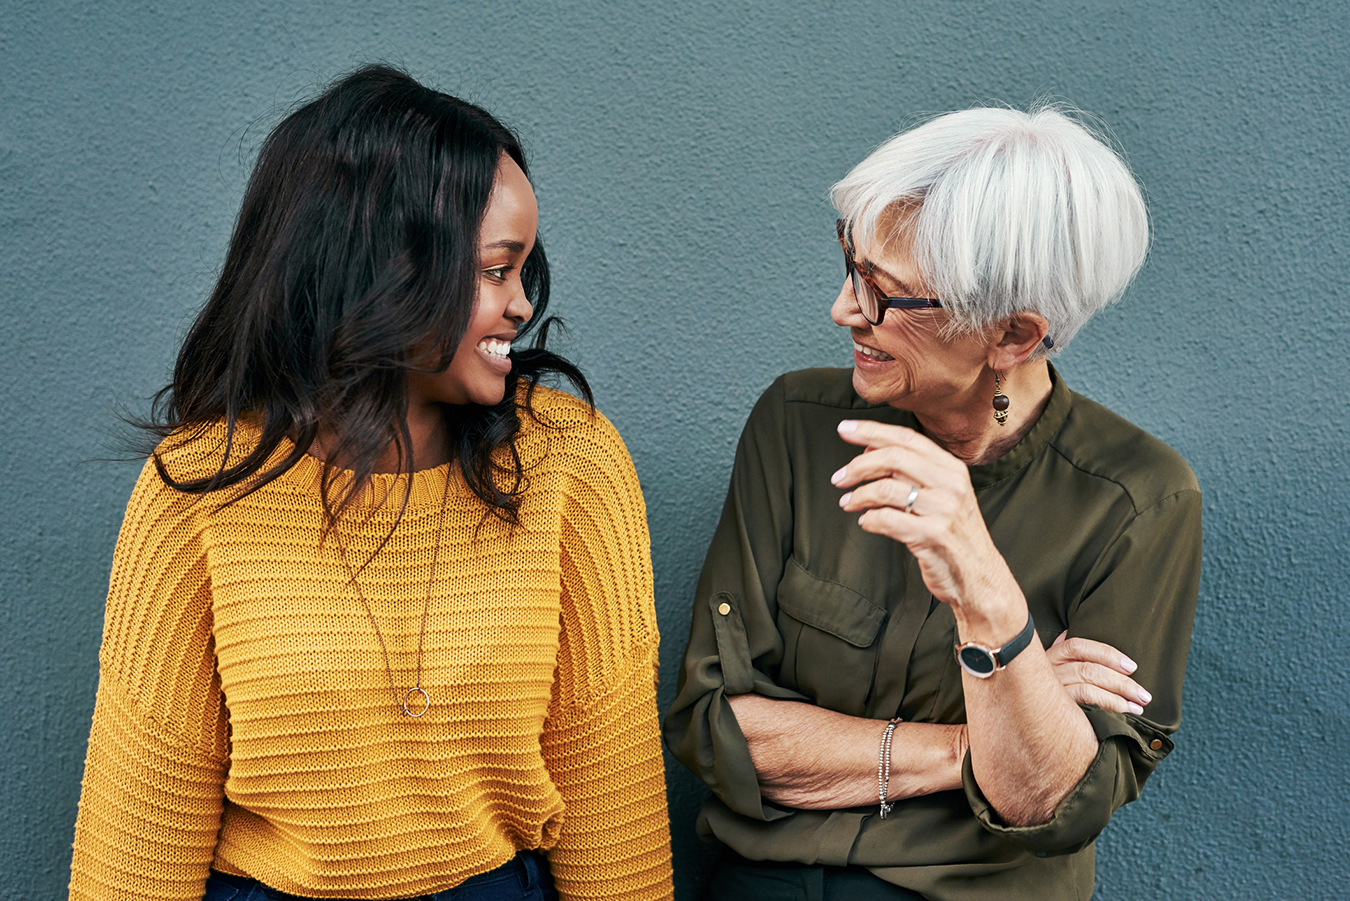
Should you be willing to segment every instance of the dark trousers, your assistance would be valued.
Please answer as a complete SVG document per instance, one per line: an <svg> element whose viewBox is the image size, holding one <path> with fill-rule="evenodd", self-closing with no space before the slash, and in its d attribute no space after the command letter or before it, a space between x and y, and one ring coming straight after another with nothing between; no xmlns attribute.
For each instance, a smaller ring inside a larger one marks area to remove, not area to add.
<svg viewBox="0 0 1350 901"><path fill-rule="evenodd" d="M415 898L406 901L558 901L546 859L536 851L523 851L506 864L491 871L472 877L454 888ZM213 871L207 882L203 901L313 901L306 898L278 891L248 877L240 877Z"/></svg>
<svg viewBox="0 0 1350 901"><path fill-rule="evenodd" d="M787 862L751 861L725 848L714 872L707 897L709 901L895 901L923 901L923 895L886 882L861 867L816 866Z"/></svg>

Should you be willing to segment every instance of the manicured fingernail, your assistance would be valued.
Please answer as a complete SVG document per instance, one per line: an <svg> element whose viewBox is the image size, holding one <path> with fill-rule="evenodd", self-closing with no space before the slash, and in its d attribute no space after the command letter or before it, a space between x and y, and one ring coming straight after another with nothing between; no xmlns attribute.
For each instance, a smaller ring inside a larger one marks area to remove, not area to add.
<svg viewBox="0 0 1350 901"><path fill-rule="evenodd" d="M847 466L841 468L832 475L830 479L832 483L837 485L841 481L842 481L847 471Z"/></svg>
<svg viewBox="0 0 1350 901"><path fill-rule="evenodd" d="M1137 663L1127 657L1122 656L1120 665L1123 671L1127 674L1133 673L1138 667Z"/></svg>
<svg viewBox="0 0 1350 901"><path fill-rule="evenodd" d="M866 513L860 515L858 520L858 524L861 526Z"/></svg>
<svg viewBox="0 0 1350 901"><path fill-rule="evenodd" d="M843 434L855 432L857 428L857 422L852 420L843 420L838 424L837 429L839 433Z"/></svg>
<svg viewBox="0 0 1350 901"><path fill-rule="evenodd" d="M1137 704L1131 702L1127 702L1127 711L1138 716L1143 713L1143 708Z"/></svg>
<svg viewBox="0 0 1350 901"><path fill-rule="evenodd" d="M839 502L841 507L846 507L851 497L852 492L848 492L841 497Z"/></svg>
<svg viewBox="0 0 1350 901"><path fill-rule="evenodd" d="M1138 692L1139 699L1143 704L1147 704L1151 702L1152 698L1151 694L1146 690L1141 687Z"/></svg>

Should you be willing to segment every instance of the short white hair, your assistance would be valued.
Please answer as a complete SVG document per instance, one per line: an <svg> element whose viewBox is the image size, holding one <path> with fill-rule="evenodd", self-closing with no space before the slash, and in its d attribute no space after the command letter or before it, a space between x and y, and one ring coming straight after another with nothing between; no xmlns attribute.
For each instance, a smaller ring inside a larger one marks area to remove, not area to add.
<svg viewBox="0 0 1350 901"><path fill-rule="evenodd" d="M1121 296L1144 262L1149 240L1147 212L1140 188L1124 161L1108 145L1106 137L1084 124L1081 112L1056 105L1041 105L1026 112L1004 108L978 108L942 115L888 140L831 188L831 199L850 229L855 245L872 244L884 250L902 235L910 239L915 264L951 316L954 330L979 332L1020 312L1036 312L1047 320L1055 351L1064 348L1092 315Z"/></svg>

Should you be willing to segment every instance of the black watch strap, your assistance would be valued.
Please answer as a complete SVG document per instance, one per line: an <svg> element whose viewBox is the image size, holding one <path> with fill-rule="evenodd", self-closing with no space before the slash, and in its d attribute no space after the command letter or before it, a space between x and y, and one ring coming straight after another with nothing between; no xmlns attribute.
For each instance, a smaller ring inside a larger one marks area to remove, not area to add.
<svg viewBox="0 0 1350 901"><path fill-rule="evenodd" d="M1029 613L1027 623L1019 634L999 649L992 651L999 669L1006 667L1021 651L1028 647L1035 632L1033 617Z"/></svg>

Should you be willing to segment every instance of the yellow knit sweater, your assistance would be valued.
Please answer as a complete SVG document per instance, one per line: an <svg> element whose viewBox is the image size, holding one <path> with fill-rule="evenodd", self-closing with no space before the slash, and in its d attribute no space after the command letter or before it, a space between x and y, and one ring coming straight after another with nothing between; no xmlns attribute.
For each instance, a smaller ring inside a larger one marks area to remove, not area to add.
<svg viewBox="0 0 1350 901"><path fill-rule="evenodd" d="M448 465L406 476L381 476L336 529L388 650L389 665L400 694L416 681L418 639L447 477L451 480L426 627L422 682L432 701L426 716L412 720L397 709L374 627L348 577L336 539L319 542L323 521L318 489L321 464L309 457L269 485L230 506L170 490L148 464L131 498L114 559L101 656L101 674L76 831L71 898L200 899L209 868L251 876L290 894L334 898L402 898L442 890L507 862L520 848L546 851L562 898L668 898L671 894L669 839L653 680L657 640L645 508L628 453L612 425L564 393L538 389L534 406L561 430L546 429L525 415L520 445L530 482L515 531L489 517ZM220 430L165 456L174 477L215 471ZM409 501L401 522L382 549L405 493Z"/></svg>

